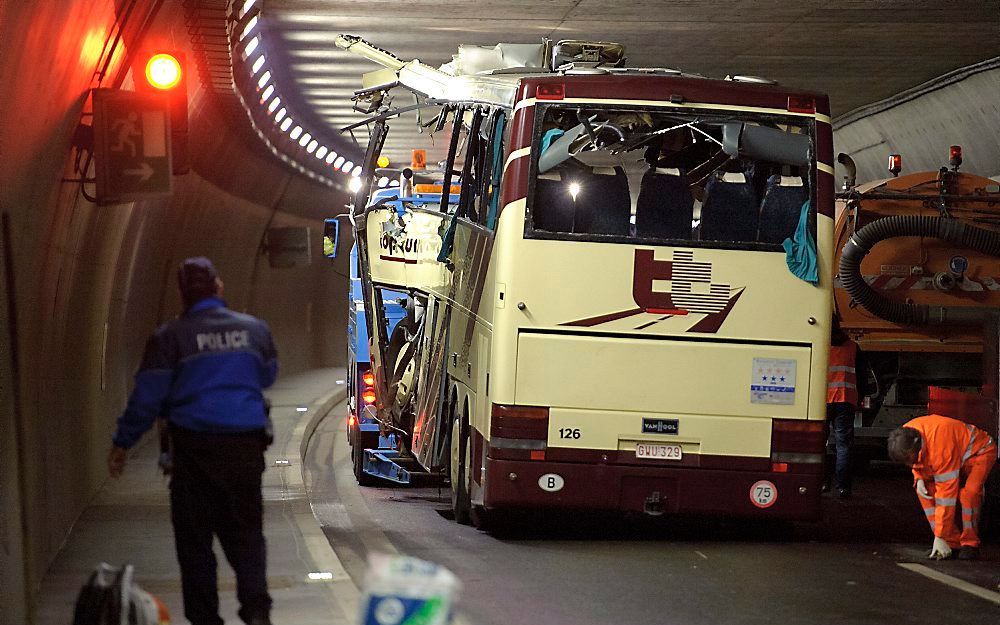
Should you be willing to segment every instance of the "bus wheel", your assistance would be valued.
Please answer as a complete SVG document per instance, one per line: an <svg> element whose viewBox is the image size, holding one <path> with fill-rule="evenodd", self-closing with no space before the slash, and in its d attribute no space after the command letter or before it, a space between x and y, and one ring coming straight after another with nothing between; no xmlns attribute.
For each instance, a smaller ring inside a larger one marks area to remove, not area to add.
<svg viewBox="0 0 1000 625"><path fill-rule="evenodd" d="M374 486L377 480L372 476L364 472L364 462L365 450L363 449L359 440L352 448L351 452L353 464L353 472L359 486Z"/></svg>
<svg viewBox="0 0 1000 625"><path fill-rule="evenodd" d="M458 412L457 407L454 407L452 413L452 424L450 440L450 473L452 508L456 522L465 525L470 524L471 503L467 485L467 471L469 451L469 437L468 426L464 424L464 419Z"/></svg>

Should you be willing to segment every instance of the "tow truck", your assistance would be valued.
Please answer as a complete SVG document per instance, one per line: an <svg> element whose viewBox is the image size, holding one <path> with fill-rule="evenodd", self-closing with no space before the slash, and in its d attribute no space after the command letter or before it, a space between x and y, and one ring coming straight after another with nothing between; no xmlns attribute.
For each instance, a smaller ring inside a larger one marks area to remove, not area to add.
<svg viewBox="0 0 1000 625"><path fill-rule="evenodd" d="M408 485L417 477L433 478L401 450L399 434L389 425L379 420L375 408L374 374L371 370L370 343L361 280L359 274L357 243L352 246L350 258L350 293L348 323L348 410L347 431L352 457L354 474L360 486L372 486L386 482ZM405 169L400 174L401 185L394 187L380 189L372 194L370 202L394 207L402 218L405 205L437 205L441 200L441 187L432 183L412 184L413 170ZM380 289L385 306L384 321L387 335L398 341L407 340L406 329L414 326L416 311L411 297L403 291ZM400 387L404 393L407 386L404 382ZM387 170L380 173L394 173Z"/></svg>

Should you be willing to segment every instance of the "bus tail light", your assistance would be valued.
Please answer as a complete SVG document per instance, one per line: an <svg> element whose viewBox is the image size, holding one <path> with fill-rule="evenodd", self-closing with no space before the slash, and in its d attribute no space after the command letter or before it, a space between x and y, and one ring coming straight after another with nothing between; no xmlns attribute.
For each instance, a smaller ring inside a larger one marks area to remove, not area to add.
<svg viewBox="0 0 1000 625"><path fill-rule="evenodd" d="M787 109L789 112L806 113L815 113L816 109L815 99L813 97L805 96L789 96L787 100Z"/></svg>
<svg viewBox="0 0 1000 625"><path fill-rule="evenodd" d="M772 423L772 461L779 462L796 462L795 456L810 456L824 453L826 438L826 422L822 420L796 420L774 419Z"/></svg>
<svg viewBox="0 0 1000 625"><path fill-rule="evenodd" d="M548 407L514 406L494 404L492 408L490 430L490 455L496 459L513 460L544 460L548 435L549 411Z"/></svg>
<svg viewBox="0 0 1000 625"><path fill-rule="evenodd" d="M564 83L540 83L536 89L536 98L540 100L563 100L565 93Z"/></svg>
<svg viewBox="0 0 1000 625"><path fill-rule="evenodd" d="M374 386L374 376L372 372L368 371L362 375L362 381L365 387L369 388Z"/></svg>
<svg viewBox="0 0 1000 625"><path fill-rule="evenodd" d="M545 407L513 406L494 404L492 408L491 437L497 437L513 439L530 439L547 440L548 432L549 409Z"/></svg>

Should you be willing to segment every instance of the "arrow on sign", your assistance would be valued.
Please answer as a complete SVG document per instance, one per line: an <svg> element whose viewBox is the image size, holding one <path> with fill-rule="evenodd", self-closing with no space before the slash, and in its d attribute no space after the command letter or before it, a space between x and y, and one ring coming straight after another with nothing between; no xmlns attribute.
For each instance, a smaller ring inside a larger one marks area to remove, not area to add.
<svg viewBox="0 0 1000 625"><path fill-rule="evenodd" d="M124 175L136 176L140 176L140 181L143 182L149 180L154 173L154 169L146 162L142 162L141 167L133 169L127 169L123 170Z"/></svg>

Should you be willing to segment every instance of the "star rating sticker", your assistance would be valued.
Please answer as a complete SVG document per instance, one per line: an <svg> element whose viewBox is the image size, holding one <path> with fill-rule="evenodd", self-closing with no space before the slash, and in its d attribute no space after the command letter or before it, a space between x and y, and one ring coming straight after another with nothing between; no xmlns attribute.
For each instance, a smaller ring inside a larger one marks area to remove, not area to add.
<svg viewBox="0 0 1000 625"><path fill-rule="evenodd" d="M781 378L780 376L780 381L784 382L786 378L783 375Z"/></svg>
<svg viewBox="0 0 1000 625"><path fill-rule="evenodd" d="M772 375L770 379L773 382L777 379L773 376Z"/></svg>

